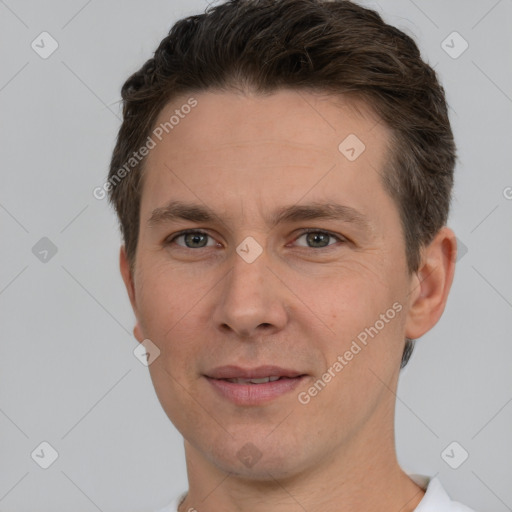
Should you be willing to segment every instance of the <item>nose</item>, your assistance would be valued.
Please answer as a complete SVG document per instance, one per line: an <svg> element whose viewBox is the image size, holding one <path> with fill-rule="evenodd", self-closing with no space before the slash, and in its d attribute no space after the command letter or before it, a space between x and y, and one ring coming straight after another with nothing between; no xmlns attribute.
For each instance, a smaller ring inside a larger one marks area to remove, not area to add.
<svg viewBox="0 0 512 512"><path fill-rule="evenodd" d="M236 333L240 337L248 338L263 334L273 334L282 329L286 324L288 316L285 306L285 294L286 290L283 284L269 268L269 262L264 251L254 262L248 263L236 253L233 254L233 262L232 269L220 284L220 290L212 321L223 331Z"/></svg>

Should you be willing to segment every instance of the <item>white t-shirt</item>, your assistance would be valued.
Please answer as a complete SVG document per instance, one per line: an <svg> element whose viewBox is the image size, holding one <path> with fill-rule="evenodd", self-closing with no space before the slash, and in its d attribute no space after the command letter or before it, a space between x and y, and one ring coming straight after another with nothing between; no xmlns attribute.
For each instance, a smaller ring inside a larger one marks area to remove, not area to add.
<svg viewBox="0 0 512 512"><path fill-rule="evenodd" d="M424 496L414 511L415 512L476 512L465 505L458 502L451 500L438 479L420 475L409 475L411 479L423 488L426 492ZM178 506L187 493L185 492L173 500L169 505L156 512L177 512Z"/></svg>

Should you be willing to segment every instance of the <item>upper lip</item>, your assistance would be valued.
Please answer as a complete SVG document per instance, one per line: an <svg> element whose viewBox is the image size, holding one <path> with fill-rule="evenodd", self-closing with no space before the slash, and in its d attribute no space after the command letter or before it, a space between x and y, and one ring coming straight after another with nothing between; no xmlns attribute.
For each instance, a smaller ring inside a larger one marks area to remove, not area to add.
<svg viewBox="0 0 512 512"><path fill-rule="evenodd" d="M252 379L262 378L271 376L275 376L293 378L298 376L305 375L302 372L290 369L287 369L272 365L265 365L253 368L244 368L232 365L228 365L215 368L206 374L207 377L218 379L229 379L233 378Z"/></svg>

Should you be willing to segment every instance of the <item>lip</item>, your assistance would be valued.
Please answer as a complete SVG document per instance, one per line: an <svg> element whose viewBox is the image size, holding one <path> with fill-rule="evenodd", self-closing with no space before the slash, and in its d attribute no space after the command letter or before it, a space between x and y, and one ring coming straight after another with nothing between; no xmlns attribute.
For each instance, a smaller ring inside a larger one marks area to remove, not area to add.
<svg viewBox="0 0 512 512"><path fill-rule="evenodd" d="M234 383L224 380L205 377L219 395L239 406L257 406L276 399L294 390L306 377L306 375L302 375L294 378L286 378L276 381L259 384L242 384Z"/></svg>
<svg viewBox="0 0 512 512"><path fill-rule="evenodd" d="M281 368L276 366L269 365L250 369L246 369L235 366L225 366L214 369L205 377L216 392L222 397L239 406L254 406L270 402L294 390L307 376L300 372L293 370ZM282 379L259 384L241 383L230 382L224 379L240 378L247 379L255 379L269 376L276 376L283 377Z"/></svg>

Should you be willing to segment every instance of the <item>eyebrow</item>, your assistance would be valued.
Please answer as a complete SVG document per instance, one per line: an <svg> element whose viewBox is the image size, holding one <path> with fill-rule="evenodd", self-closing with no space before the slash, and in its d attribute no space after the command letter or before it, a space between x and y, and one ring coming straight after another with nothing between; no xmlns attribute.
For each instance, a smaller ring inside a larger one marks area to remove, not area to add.
<svg viewBox="0 0 512 512"><path fill-rule="evenodd" d="M321 219L343 221L365 230L371 230L371 224L366 216L354 208L336 203L320 203L314 202L310 204L285 206L275 211L267 220L268 227L273 228L282 223ZM163 223L178 220L184 220L198 223L219 221L221 217L212 210L204 205L179 201L171 201L165 206L154 209L148 221L149 226L153 227Z"/></svg>

